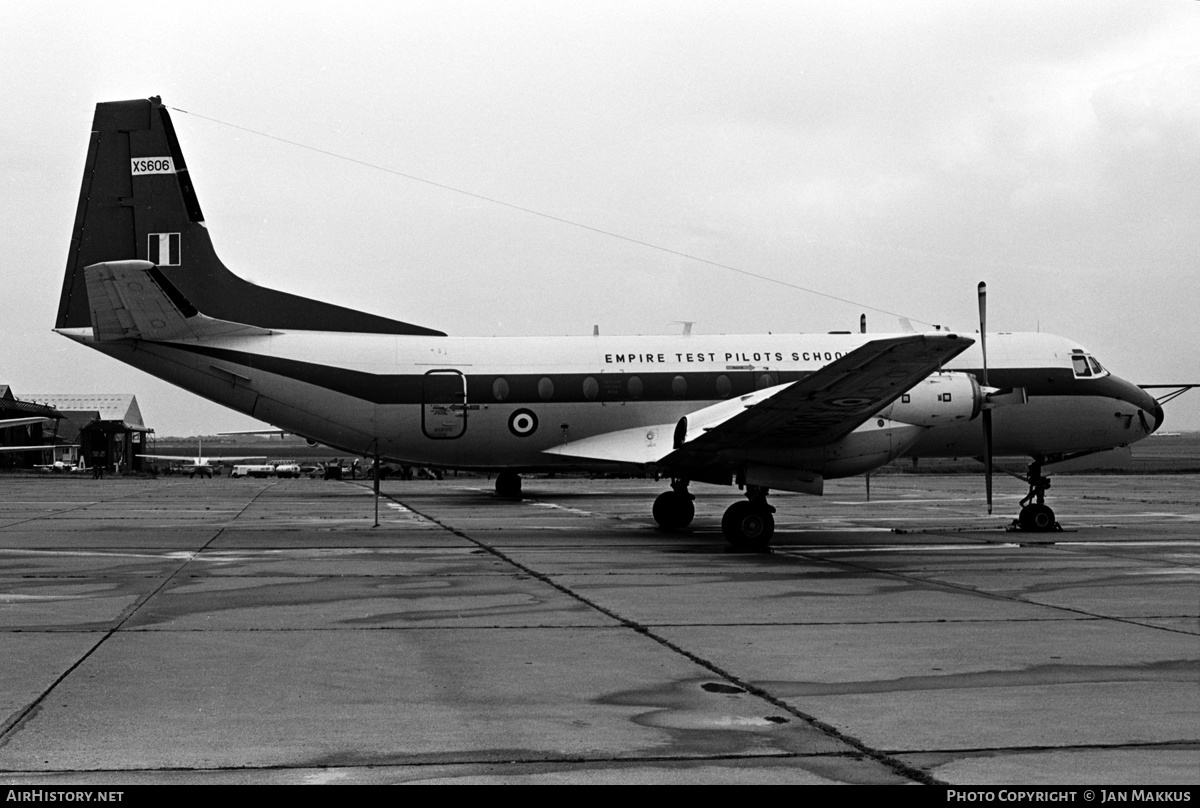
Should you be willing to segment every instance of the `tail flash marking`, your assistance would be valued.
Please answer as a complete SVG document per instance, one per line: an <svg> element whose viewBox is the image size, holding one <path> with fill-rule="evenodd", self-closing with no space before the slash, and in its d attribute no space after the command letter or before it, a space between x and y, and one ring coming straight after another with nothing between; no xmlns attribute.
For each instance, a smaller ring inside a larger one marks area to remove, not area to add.
<svg viewBox="0 0 1200 808"><path fill-rule="evenodd" d="M147 258L149 262L159 266L180 266L180 233L149 233L148 237Z"/></svg>

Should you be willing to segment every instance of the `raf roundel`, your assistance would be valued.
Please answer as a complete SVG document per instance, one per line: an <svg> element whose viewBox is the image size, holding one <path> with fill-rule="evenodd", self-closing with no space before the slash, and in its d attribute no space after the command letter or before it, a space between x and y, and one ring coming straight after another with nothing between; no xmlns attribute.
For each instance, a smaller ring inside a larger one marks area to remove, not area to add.
<svg viewBox="0 0 1200 808"><path fill-rule="evenodd" d="M519 437L527 437L535 432L538 426L538 420L536 414L530 410L526 409L519 409L512 413L508 422L508 427L511 433Z"/></svg>

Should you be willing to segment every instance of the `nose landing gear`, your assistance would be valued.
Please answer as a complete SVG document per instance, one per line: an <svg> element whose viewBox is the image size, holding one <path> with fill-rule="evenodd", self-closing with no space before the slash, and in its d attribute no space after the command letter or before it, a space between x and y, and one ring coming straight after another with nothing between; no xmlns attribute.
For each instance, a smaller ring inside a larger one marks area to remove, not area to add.
<svg viewBox="0 0 1200 808"><path fill-rule="evenodd" d="M1051 485L1050 478L1041 475L1042 461L1036 459L1028 466L1028 476L1023 478L1029 485L1029 493L1020 501L1021 509L1018 517L1014 524L1022 530L1030 532L1049 532L1063 529L1056 521L1053 510L1045 504L1045 492Z"/></svg>

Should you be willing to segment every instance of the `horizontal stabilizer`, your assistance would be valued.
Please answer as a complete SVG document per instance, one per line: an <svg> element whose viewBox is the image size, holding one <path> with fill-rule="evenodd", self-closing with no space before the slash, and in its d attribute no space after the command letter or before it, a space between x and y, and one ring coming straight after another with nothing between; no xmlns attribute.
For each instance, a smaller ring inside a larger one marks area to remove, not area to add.
<svg viewBox="0 0 1200 808"><path fill-rule="evenodd" d="M85 272L94 335L97 340L138 339L158 341L171 341L266 335L272 333L269 329L211 318L199 312L151 262L138 260L128 260L96 264L86 267Z"/></svg>

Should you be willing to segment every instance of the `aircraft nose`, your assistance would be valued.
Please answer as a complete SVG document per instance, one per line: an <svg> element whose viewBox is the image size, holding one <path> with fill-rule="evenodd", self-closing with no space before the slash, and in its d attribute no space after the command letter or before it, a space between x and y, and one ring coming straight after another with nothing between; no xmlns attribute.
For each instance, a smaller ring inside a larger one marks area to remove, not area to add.
<svg viewBox="0 0 1200 808"><path fill-rule="evenodd" d="M1147 435L1154 433L1162 426L1165 418L1163 404L1159 401L1148 391L1129 382L1123 382L1126 386L1127 393L1122 398L1139 409L1139 418L1142 428ZM1154 420L1153 425L1148 422L1147 416L1152 416Z"/></svg>
<svg viewBox="0 0 1200 808"><path fill-rule="evenodd" d="M1138 397L1136 401L1137 406L1146 414L1154 418L1153 427L1146 423L1146 419L1142 415L1142 424L1149 434L1156 432L1163 424L1165 417L1164 409L1162 403L1154 398L1149 392L1141 388L1137 388Z"/></svg>

